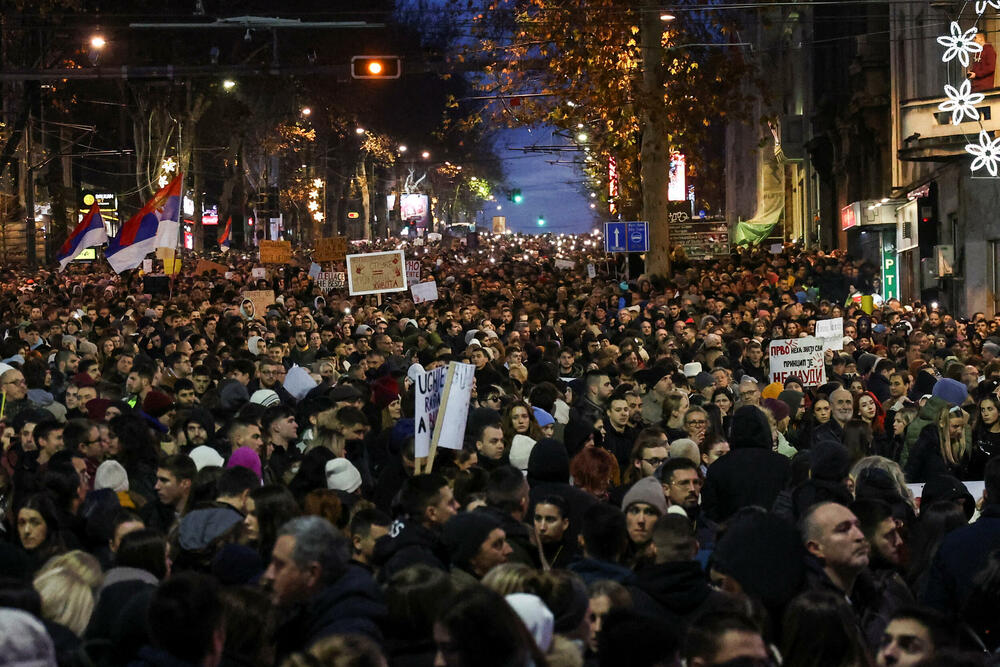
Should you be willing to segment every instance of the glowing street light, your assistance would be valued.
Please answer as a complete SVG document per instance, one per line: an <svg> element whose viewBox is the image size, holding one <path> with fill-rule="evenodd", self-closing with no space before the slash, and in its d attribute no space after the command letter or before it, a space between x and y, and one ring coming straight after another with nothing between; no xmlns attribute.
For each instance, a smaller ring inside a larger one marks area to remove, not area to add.
<svg viewBox="0 0 1000 667"><path fill-rule="evenodd" d="M309 107L303 107L301 111L301 114L306 117L310 116L312 112L311 108Z"/></svg>
<svg viewBox="0 0 1000 667"><path fill-rule="evenodd" d="M222 84L223 88L227 91L231 91L236 85L236 81L229 79L225 79Z"/></svg>
<svg viewBox="0 0 1000 667"><path fill-rule="evenodd" d="M403 145L400 145L398 148L398 152L403 153L405 153L407 150L407 146Z"/></svg>
<svg viewBox="0 0 1000 667"><path fill-rule="evenodd" d="M106 45L106 40L101 34L97 34L92 36L90 40L90 46L95 49L103 49Z"/></svg>
<svg viewBox="0 0 1000 667"><path fill-rule="evenodd" d="M423 151L421 154L422 158L427 159L430 157L430 153L427 151Z"/></svg>
<svg viewBox="0 0 1000 667"><path fill-rule="evenodd" d="M356 129L355 127L355 132L357 135L361 135L365 134L366 130L365 129L361 127L357 127Z"/></svg>
<svg viewBox="0 0 1000 667"><path fill-rule="evenodd" d="M588 136L585 132L579 132L576 137L578 141L582 143L587 141L589 137Z"/></svg>
<svg viewBox="0 0 1000 667"><path fill-rule="evenodd" d="M664 22L670 22L675 20L676 18L674 15L666 12L660 14L660 20Z"/></svg>

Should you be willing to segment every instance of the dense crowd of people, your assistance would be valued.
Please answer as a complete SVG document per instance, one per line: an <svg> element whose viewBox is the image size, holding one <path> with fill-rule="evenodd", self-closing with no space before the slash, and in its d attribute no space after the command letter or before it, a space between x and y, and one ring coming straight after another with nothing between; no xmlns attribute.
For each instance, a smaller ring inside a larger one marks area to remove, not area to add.
<svg viewBox="0 0 1000 667"><path fill-rule="evenodd" d="M869 300L877 272L864 262L789 246L780 255L745 249L713 262L693 262L676 252L671 276L621 279L592 236L472 237L405 249L438 288L438 300L415 304L406 292L357 297L316 287L304 258L252 279L253 259L230 254L227 273L183 271L176 276L116 275L97 265L73 265L66 273L6 269L0 284L0 423L0 664L41 666L405 666L490 667L710 665L752 666L987 665L1000 653L1000 414L1000 317L952 314L923 303ZM430 470L414 447L417 386L431 370L456 362L475 365L475 379L463 442L441 443ZM768 353L771 340L812 336L819 320L843 318L843 335L825 350L825 385L810 386L794 375L773 383ZM241 294L273 289L273 303L249 310Z"/></svg>

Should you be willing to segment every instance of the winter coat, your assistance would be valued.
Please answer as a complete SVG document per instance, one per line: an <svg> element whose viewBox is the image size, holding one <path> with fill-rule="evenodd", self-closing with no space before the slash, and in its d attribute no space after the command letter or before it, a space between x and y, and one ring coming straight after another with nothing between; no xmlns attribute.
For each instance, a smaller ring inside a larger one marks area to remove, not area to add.
<svg viewBox="0 0 1000 667"><path fill-rule="evenodd" d="M348 565L344 573L333 583L319 591L308 601L282 613L280 625L277 629L276 664L283 662L291 653L305 650L321 639L336 634L362 634L380 643L382 638L378 623L386 616L387 612L381 591L368 572L356 566Z"/></svg>
<svg viewBox="0 0 1000 667"><path fill-rule="evenodd" d="M447 550L437 533L415 521L398 519L390 525L389 533L376 542L372 561L379 569L379 581L386 582L396 573L414 564L423 564L447 572L449 560Z"/></svg>
<svg viewBox="0 0 1000 667"><path fill-rule="evenodd" d="M788 458L772 450L771 429L766 417L761 410L753 406L744 406L737 410L733 417L732 434L730 440L732 450L714 462L710 467L702 493L702 513L713 521L721 522L743 507L755 505L768 509L772 507L778 495L785 487L790 474L790 462Z"/></svg>
<svg viewBox="0 0 1000 667"><path fill-rule="evenodd" d="M534 508L537 503L548 496L561 496L569 506L569 515L570 525L564 539L568 542L574 543L582 527L584 512L598 501L595 497L570 484L569 457L563 444L553 439L543 439L535 444L529 457L527 479L530 487L528 516L533 516Z"/></svg>
<svg viewBox="0 0 1000 667"><path fill-rule="evenodd" d="M619 564L586 557L577 560L570 564L568 569L581 577L588 586L597 581L604 580L609 580L624 584L633 584L635 575L631 569Z"/></svg>
<svg viewBox="0 0 1000 667"><path fill-rule="evenodd" d="M654 601L658 609L648 610L657 616L673 615L687 622L703 613L718 608L730 602L730 597L724 593L715 590L710 586L706 576L699 563L695 561L682 561L658 564L649 566L636 573L633 586L647 595Z"/></svg>
<svg viewBox="0 0 1000 667"><path fill-rule="evenodd" d="M945 536L930 567L927 584L921 602L945 612L952 613L959 611L973 590L973 579L984 567L990 552L1000 547L1000 503L992 502L984 507L979 519L973 523L955 530Z"/></svg>
<svg viewBox="0 0 1000 667"><path fill-rule="evenodd" d="M932 424L936 424L941 410L949 404L939 397L932 396L920 409L918 415L907 427L905 433L905 440L899 462L901 466L906 467L912 448L916 443L925 426Z"/></svg>

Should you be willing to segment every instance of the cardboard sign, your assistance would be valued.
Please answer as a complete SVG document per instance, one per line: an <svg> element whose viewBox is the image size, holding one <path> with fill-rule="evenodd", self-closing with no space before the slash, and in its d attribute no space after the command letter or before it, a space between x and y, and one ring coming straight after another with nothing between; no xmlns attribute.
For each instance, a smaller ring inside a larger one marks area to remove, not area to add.
<svg viewBox="0 0 1000 667"><path fill-rule="evenodd" d="M564 270L573 269L575 265L573 261L565 259L556 259L554 262L554 268Z"/></svg>
<svg viewBox="0 0 1000 667"><path fill-rule="evenodd" d="M342 272L320 272L315 279L315 284L323 290L342 289L346 283L346 273Z"/></svg>
<svg viewBox="0 0 1000 667"><path fill-rule="evenodd" d="M252 279L257 280L266 280L266 269L262 267L257 267L252 269L251 274Z"/></svg>
<svg viewBox="0 0 1000 667"><path fill-rule="evenodd" d="M772 382L784 383L790 375L799 378L805 387L816 387L826 383L824 355L824 340L816 337L781 339L771 341L769 348L770 376Z"/></svg>
<svg viewBox="0 0 1000 667"><path fill-rule="evenodd" d="M349 290L350 295L361 295L403 291L407 290L407 283L405 273L405 256L402 250L350 255L346 255Z"/></svg>
<svg viewBox="0 0 1000 667"><path fill-rule="evenodd" d="M824 320L819 320L816 322L815 333L816 337L824 340L825 348L836 351L843 350L843 317Z"/></svg>
<svg viewBox="0 0 1000 667"><path fill-rule="evenodd" d="M418 375L415 388L416 392L414 423L414 454L416 458L426 458L429 454L431 441L435 428L443 393L447 367L441 367Z"/></svg>
<svg viewBox="0 0 1000 667"><path fill-rule="evenodd" d="M316 248L312 258L317 262L344 261L347 252L348 244L348 239L344 236L336 236L332 237L318 238L316 241Z"/></svg>
<svg viewBox="0 0 1000 667"><path fill-rule="evenodd" d="M252 311L246 309L252 318L265 318L269 306L275 303L275 294L273 290L250 290L242 292L242 301L249 301L252 305Z"/></svg>
<svg viewBox="0 0 1000 667"><path fill-rule="evenodd" d="M261 240L259 248L260 258L260 262L266 264L288 264L291 260L291 241L277 241Z"/></svg>
<svg viewBox="0 0 1000 667"><path fill-rule="evenodd" d="M204 259L200 259L197 264L194 273L196 275L204 275L210 273L214 270L220 275L224 275L229 269L229 267L225 265Z"/></svg>
<svg viewBox="0 0 1000 667"><path fill-rule="evenodd" d="M418 283L411 285L411 293L414 303L417 304L430 301L434 301L438 299L438 294L436 281L430 281L428 282Z"/></svg>
<svg viewBox="0 0 1000 667"><path fill-rule="evenodd" d="M421 269L421 265L419 261L415 260L406 260L406 277L408 283L417 283L420 281Z"/></svg>

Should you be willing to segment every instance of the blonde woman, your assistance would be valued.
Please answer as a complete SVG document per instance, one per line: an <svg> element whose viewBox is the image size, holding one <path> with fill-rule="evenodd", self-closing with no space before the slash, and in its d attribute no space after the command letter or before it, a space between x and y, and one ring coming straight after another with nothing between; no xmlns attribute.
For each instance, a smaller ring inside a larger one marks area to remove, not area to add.
<svg viewBox="0 0 1000 667"><path fill-rule="evenodd" d="M893 489L915 514L917 505L914 497L908 486L902 469L896 461L880 456L867 456L855 463L849 474L849 483L851 491L856 495L859 486L864 486L866 477L873 473L869 472L877 469L883 471L888 478L892 480Z"/></svg>
<svg viewBox="0 0 1000 667"><path fill-rule="evenodd" d="M58 567L39 574L34 578L33 585L42 600L42 615L45 619L65 626L78 636L82 636L89 623L95 603L93 590L86 580L69 567Z"/></svg>
<svg viewBox="0 0 1000 667"><path fill-rule="evenodd" d="M968 461L970 448L965 435L967 415L960 407L949 408L945 403L940 409L932 422L921 430L908 458L904 470L907 481L911 483L922 483L938 475L949 475L961 478Z"/></svg>

